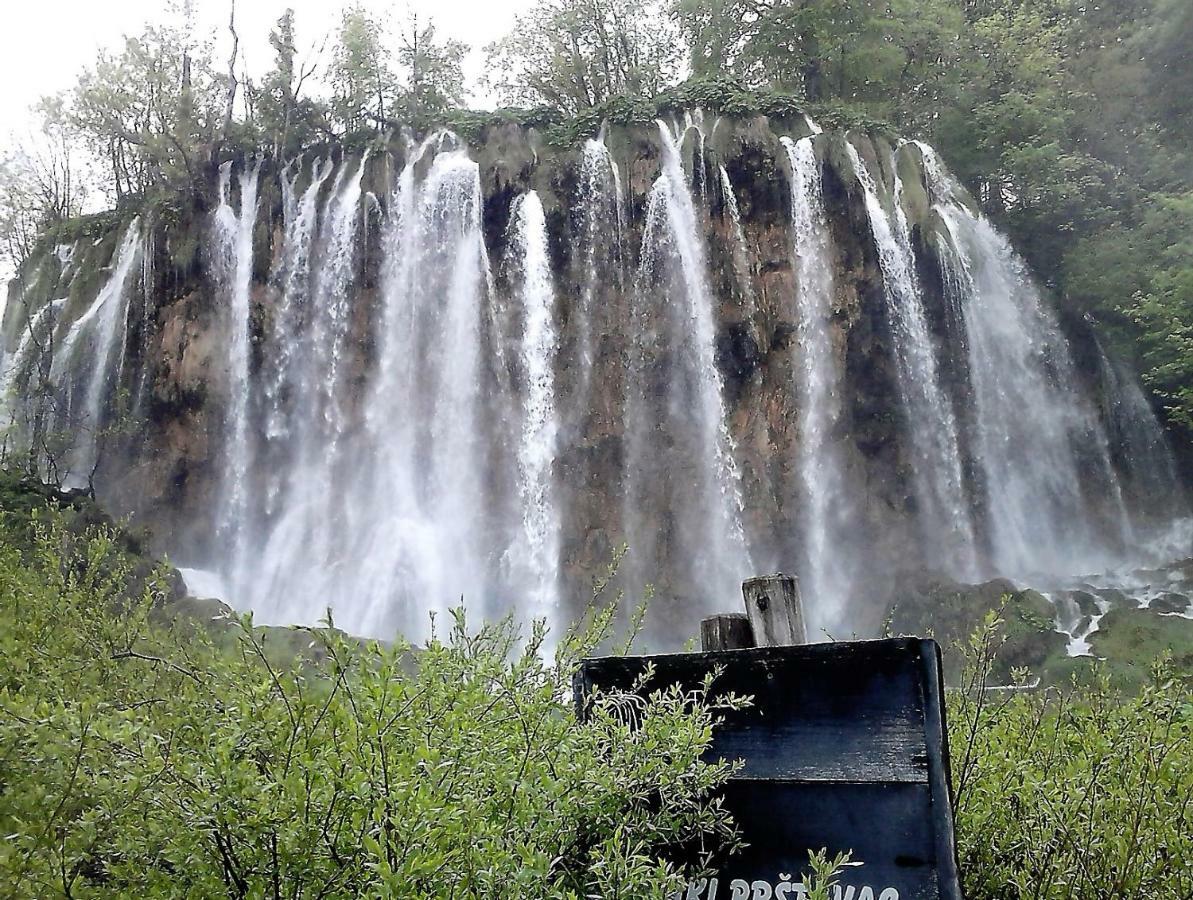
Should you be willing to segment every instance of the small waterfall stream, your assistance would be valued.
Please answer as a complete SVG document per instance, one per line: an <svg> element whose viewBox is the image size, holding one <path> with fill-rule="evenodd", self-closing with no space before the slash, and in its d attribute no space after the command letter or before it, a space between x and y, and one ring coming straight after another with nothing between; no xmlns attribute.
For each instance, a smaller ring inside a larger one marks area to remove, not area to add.
<svg viewBox="0 0 1193 900"><path fill-rule="evenodd" d="M703 585L706 597L732 596L751 565L743 521L744 505L733 439L729 431L722 378L715 361L716 328L713 297L708 283L703 233L681 161L680 146L662 120L658 124L662 145L662 169L649 194L636 294L636 346L627 411L628 450L626 501L630 547L645 549L646 560L661 551L641 512L647 506L643 490L665 484L669 495L668 523L675 529L674 549L691 561L695 584ZM662 383L656 381L662 362L667 372Z"/></svg>
<svg viewBox="0 0 1193 900"><path fill-rule="evenodd" d="M821 130L809 121L813 134L796 141L780 138L791 168L791 226L796 284L795 313L798 339L792 347L792 365L796 384L800 427L796 465L803 494L797 499L803 536L804 578L806 594L817 599L815 610L820 623L834 625L852 591L849 548L856 524L852 522L850 492L832 433L841 414L842 371L832 335L833 272L831 240L825 215L820 162L816 154L815 137Z"/></svg>
<svg viewBox="0 0 1193 900"><path fill-rule="evenodd" d="M913 464L920 525L925 530L925 543L950 565L954 574L964 579L977 576L976 542L965 489L957 423L950 401L942 389L934 346L925 313L906 221L900 203L901 183L895 174L894 216L888 213L881 200L875 180L855 147L847 141L844 146L864 193L867 212L875 240L886 290L900 389L915 457Z"/></svg>
<svg viewBox="0 0 1193 900"><path fill-rule="evenodd" d="M64 388L65 407L55 421L54 430L73 435L69 456L61 470L66 474L65 484L74 488L86 485L104 444L104 429L111 424L113 408L110 402L117 391L124 357L130 296L130 277L140 260L144 241L140 220L136 218L128 226L114 256L109 276L86 311L73 322L55 350L49 381Z"/></svg>
<svg viewBox="0 0 1193 900"><path fill-rule="evenodd" d="M612 275L615 286L621 288L622 248L625 226L619 169L602 139L587 139L583 147L579 174L580 188L577 206L577 233L583 260L583 269L580 302L575 313L578 371L574 375L576 383L577 413L585 411L590 399L591 381L596 363L598 328L608 317L596 307L602 286Z"/></svg>
<svg viewBox="0 0 1193 900"><path fill-rule="evenodd" d="M237 547L236 534L247 518L249 507L247 484L252 459L249 444L249 409L251 386L251 299L253 267L253 238L257 215L257 201L261 164L259 160L239 174L240 210L236 213L230 203L231 161L221 165L218 191L220 202L213 216L214 271L222 301L225 305L228 330L226 429L224 475L216 527L223 542L231 548Z"/></svg>
<svg viewBox="0 0 1193 900"><path fill-rule="evenodd" d="M559 568L559 535L560 521L552 470L557 450L558 418L556 410L554 372L558 338L553 319L555 294L550 267L545 215L538 194L532 190L515 201L512 217L513 247L517 258L521 285L518 293L523 321L520 354L524 385L521 433L518 446L519 490L524 535L515 545L517 552L515 583L533 585L529 604L534 616L548 616L556 611L556 574Z"/></svg>
<svg viewBox="0 0 1193 900"><path fill-rule="evenodd" d="M1076 391L1077 379L1065 340L1018 257L984 217L974 215L958 198L956 186L944 171L931 148L917 144L923 159L927 183L948 234L942 261L961 294L955 300L963 312L975 411L974 453L986 492L993 568L998 572L1023 576L1042 572L1097 571L1111 563L1120 547L1108 546L1098 519L1105 519L1122 542L1131 538L1120 486L1110 463L1105 431L1089 403Z"/></svg>

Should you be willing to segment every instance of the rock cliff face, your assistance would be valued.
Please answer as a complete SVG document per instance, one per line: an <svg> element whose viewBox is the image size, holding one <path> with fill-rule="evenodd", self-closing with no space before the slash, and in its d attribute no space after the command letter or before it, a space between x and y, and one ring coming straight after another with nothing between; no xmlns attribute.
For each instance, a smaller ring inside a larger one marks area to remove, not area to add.
<svg viewBox="0 0 1193 900"><path fill-rule="evenodd" d="M626 543L622 582L656 585L651 638L660 645L683 643L706 612L737 606L736 585L749 574L780 569L799 572L814 628L869 634L878 626L896 574L929 569L960 580L1084 573L1138 558L1185 512L1170 455L1146 402L1128 375L1103 357L1084 322L1058 322L1014 256L927 147L879 134L823 133L807 120L708 119L696 114L651 126L615 128L575 148L550 147L534 129L497 125L472 136L395 137L361 155L330 147L290 162L230 159L197 194L44 250L11 285L3 327L14 446L28 447L68 482L93 481L107 506L149 527L177 563L218 571L231 601L275 621L314 620L333 606L337 624L360 633L425 632L426 614L464 602L483 615L512 609L564 622L586 607L592 582Z"/></svg>

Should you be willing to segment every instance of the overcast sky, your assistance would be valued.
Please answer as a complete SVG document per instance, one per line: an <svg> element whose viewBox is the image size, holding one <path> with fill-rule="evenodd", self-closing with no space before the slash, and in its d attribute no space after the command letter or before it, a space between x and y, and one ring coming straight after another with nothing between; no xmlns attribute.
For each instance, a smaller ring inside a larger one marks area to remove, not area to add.
<svg viewBox="0 0 1193 900"><path fill-rule="evenodd" d="M8 0L4 4L4 26L0 31L0 141L27 128L27 108L41 96L71 87L81 67L92 61L99 46L118 47L123 35L137 33L144 22L164 18L165 0ZM410 6L433 19L441 35L457 38L473 46L465 71L474 94L471 105L490 106L493 99L475 90L483 66L481 47L509 31L514 16L528 7L533 0L413 0L409 3L386 0L364 0L364 5L401 22ZM341 0L237 0L237 28L249 74L255 77L268 67L273 56L267 37L273 24L286 7L295 9L300 51L334 29L344 4ZM226 60L227 22L230 0L195 0L201 25L217 30L216 60Z"/></svg>

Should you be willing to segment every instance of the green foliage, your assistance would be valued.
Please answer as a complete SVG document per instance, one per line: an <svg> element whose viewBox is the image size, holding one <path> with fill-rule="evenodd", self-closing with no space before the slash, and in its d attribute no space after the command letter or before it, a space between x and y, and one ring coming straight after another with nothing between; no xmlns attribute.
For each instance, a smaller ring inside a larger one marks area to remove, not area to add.
<svg viewBox="0 0 1193 900"><path fill-rule="evenodd" d="M146 572L140 544L99 516L90 500L5 476L0 482L0 760L0 882L6 894L23 897L310 896L668 898L689 876L666 861L674 849L705 846L707 862L736 845L735 830L712 795L731 769L701 762L721 705L743 700L669 691L644 699L629 693L598 695L580 721L569 699L572 665L608 633L613 608L598 612L544 664L540 628L521 642L509 621L471 631L458 614L425 650L356 642L330 628L255 629L247 616L205 624L202 611L178 600L165 572ZM1161 662L1139 695L1124 698L1103 678L1061 689L1028 690L1026 671L1016 670L1017 691L986 691L1008 636L994 613L968 642L964 681L947 697L958 841L967 898L1186 897L1193 888L1193 697ZM856 862L820 851L802 877L811 898L831 898L839 872Z"/></svg>
<svg viewBox="0 0 1193 900"><path fill-rule="evenodd" d="M344 8L329 70L329 79L333 93L331 111L348 132L383 126L392 102L391 89L396 80L392 67L392 56L387 46L382 24L361 6L355 4Z"/></svg>
<svg viewBox="0 0 1193 900"><path fill-rule="evenodd" d="M303 97L303 89L318 69L318 54L300 55L295 17L293 9L288 9L280 16L270 34L269 41L275 55L274 67L268 72L259 86L245 85L251 109L264 140L271 141L282 158L289 158L301 152L306 143L316 135L330 133L326 112L321 105Z"/></svg>
<svg viewBox="0 0 1193 900"><path fill-rule="evenodd" d="M407 647L354 643L328 627L295 630L324 662L278 663L247 617L231 621L218 647L206 629L163 629L158 613L169 609L165 583L157 579L130 593L126 561L110 528L68 539L60 524L39 521L31 551L0 540L0 791L0 884L20 897L207 896L663 898L680 886L684 874L664 860L670 847L731 845L734 829L710 795L731 769L701 762L717 712L705 696L663 692L645 701L622 693L596 697L582 723L570 703L571 664L606 634L613 611L601 612L543 663L541 628L522 643L508 621L471 632L459 615L412 662Z"/></svg>
<svg viewBox="0 0 1193 900"><path fill-rule="evenodd" d="M518 17L508 35L486 47L490 71L489 81L506 103L530 106L549 105L570 113L591 110L617 96L652 98L672 83L678 70L677 45L673 29L658 0L540 0L524 15Z"/></svg>
<svg viewBox="0 0 1193 900"><path fill-rule="evenodd" d="M421 25L417 14L412 13L400 35L397 62L409 75L409 85L399 106L400 117L406 122L416 127L425 127L433 121L441 118L446 111L461 106L465 97L463 61L468 49L467 45L452 39L439 41L433 21Z"/></svg>
<svg viewBox="0 0 1193 900"><path fill-rule="evenodd" d="M202 148L211 142L220 119L224 87L222 77L215 74L211 57L211 43L196 34L189 12L178 23L146 27L139 35L126 38L122 50L114 55L102 50L92 66L84 70L61 112L106 168L105 187L117 197L142 193L157 183L186 188L194 184L202 163Z"/></svg>
<svg viewBox="0 0 1193 900"><path fill-rule="evenodd" d="M1120 696L1104 677L1065 689L988 691L985 687L1003 642L1002 621L992 613L968 644L966 676L960 690L949 693L948 711L960 865L967 898L1059 898L1186 897L1193 891L1193 714L1193 698L1162 661L1155 667L1148 685L1135 697ZM1020 672L1018 682L1025 689L1026 673Z"/></svg>

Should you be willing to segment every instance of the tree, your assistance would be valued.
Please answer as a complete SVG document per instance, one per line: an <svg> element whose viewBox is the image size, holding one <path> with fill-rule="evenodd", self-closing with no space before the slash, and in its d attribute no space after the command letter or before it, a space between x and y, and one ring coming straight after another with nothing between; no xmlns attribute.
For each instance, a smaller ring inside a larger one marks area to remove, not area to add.
<svg viewBox="0 0 1193 900"><path fill-rule="evenodd" d="M391 54L386 45L386 30L382 22L374 18L361 6L354 5L344 9L329 72L333 92L332 113L347 132L384 127L391 109L392 91L396 81L392 68Z"/></svg>
<svg viewBox="0 0 1193 900"><path fill-rule="evenodd" d="M210 39L197 40L188 10L180 24L146 27L139 36L126 38L122 50L115 55L101 50L96 62L82 73L76 87L63 102L70 121L107 170L106 188L118 198L161 184L176 186L195 182L205 149L212 146L222 117L225 94L222 76L216 75L212 63Z"/></svg>
<svg viewBox="0 0 1193 900"><path fill-rule="evenodd" d="M524 16L518 17L510 34L486 48L491 72L490 81L505 102L530 106L547 105L568 112L590 109L617 95L651 97L672 84L678 71L679 46L675 30L657 0L542 0Z"/></svg>
<svg viewBox="0 0 1193 900"><path fill-rule="evenodd" d="M250 91L262 132L273 145L276 153L289 157L298 152L314 132L328 131L322 107L303 96L305 86L317 75L326 44L313 45L304 56L299 57L294 10L288 9L280 16L270 34L269 40L275 54L274 68L264 77L260 90Z"/></svg>
<svg viewBox="0 0 1193 900"><path fill-rule="evenodd" d="M14 269L22 265L40 236L46 229L79 215L87 192L87 185L82 175L83 163L73 145L73 134L67 122L60 98L48 98L34 107L40 118L38 130L0 156L0 232L3 236L0 246L0 259Z"/></svg>
<svg viewBox="0 0 1193 900"><path fill-rule="evenodd" d="M911 106L910 98L923 99L926 83L934 81L956 56L953 48L962 16L950 1L894 0L883 4L867 0L723 0L676 0L672 11L687 41L693 73L699 76L730 73L753 87L796 92L811 101L835 100L872 105L874 112L890 114L898 105Z"/></svg>
<svg viewBox="0 0 1193 900"><path fill-rule="evenodd" d="M399 36L397 62L407 77L407 87L402 99L402 110L407 122L420 125L451 107L463 105L464 100L463 60L468 50L467 45L453 39L439 40L432 20L421 26L417 13L412 13Z"/></svg>

